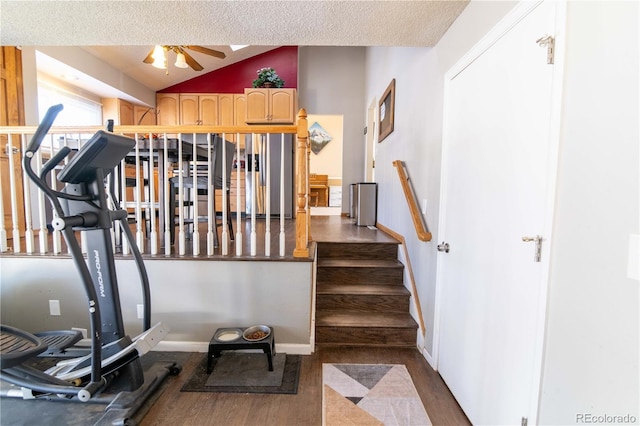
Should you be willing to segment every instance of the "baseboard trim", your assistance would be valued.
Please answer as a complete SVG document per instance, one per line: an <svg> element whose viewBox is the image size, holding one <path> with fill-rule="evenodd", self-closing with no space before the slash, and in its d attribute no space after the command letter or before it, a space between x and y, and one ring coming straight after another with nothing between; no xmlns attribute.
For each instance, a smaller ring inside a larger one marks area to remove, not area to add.
<svg viewBox="0 0 640 426"><path fill-rule="evenodd" d="M438 371L437 368L435 361L432 356L428 352L424 347L422 350L422 354L425 359L430 366L436 371Z"/></svg>
<svg viewBox="0 0 640 426"><path fill-rule="evenodd" d="M204 353L208 352L208 346L209 342L185 341L160 341L152 351L181 352L199 352ZM310 344L296 344L285 343L281 344L276 344L276 352L283 353L301 355L309 355L313 353L313 346Z"/></svg>

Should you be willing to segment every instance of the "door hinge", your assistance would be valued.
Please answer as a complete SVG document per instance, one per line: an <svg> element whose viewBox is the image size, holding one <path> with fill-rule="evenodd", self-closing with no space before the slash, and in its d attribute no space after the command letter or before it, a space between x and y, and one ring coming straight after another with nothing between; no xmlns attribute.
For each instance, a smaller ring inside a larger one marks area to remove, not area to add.
<svg viewBox="0 0 640 426"><path fill-rule="evenodd" d="M5 147L5 154L8 156L12 154L17 154L20 152L18 148L8 144Z"/></svg>
<svg viewBox="0 0 640 426"><path fill-rule="evenodd" d="M547 46L547 64L554 64L554 57L555 39L551 36L547 35L538 39L536 42L539 46L543 47Z"/></svg>
<svg viewBox="0 0 640 426"><path fill-rule="evenodd" d="M522 417L521 422L521 426L527 426L528 422L528 419L526 417Z"/></svg>

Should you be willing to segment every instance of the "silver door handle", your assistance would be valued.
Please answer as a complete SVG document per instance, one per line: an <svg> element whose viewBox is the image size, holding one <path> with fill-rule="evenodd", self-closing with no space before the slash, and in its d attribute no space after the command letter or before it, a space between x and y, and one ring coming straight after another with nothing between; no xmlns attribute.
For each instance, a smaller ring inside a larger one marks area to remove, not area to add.
<svg viewBox="0 0 640 426"><path fill-rule="evenodd" d="M541 247L542 237L539 235L534 236L536 237L523 236L522 239L523 242L534 242L535 244L534 262L540 262L541 260Z"/></svg>
<svg viewBox="0 0 640 426"><path fill-rule="evenodd" d="M448 243L442 242L442 243L437 245L437 249L439 252L443 252L447 253L450 251L450 247Z"/></svg>

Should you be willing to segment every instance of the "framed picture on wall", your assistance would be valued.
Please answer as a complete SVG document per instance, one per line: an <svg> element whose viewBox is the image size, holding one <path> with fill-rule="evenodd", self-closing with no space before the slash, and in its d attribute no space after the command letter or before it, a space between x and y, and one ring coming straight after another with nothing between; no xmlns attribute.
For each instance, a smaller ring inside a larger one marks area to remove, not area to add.
<svg viewBox="0 0 640 426"><path fill-rule="evenodd" d="M394 129L394 120L395 98L395 79L392 80L381 98L379 105L379 128L378 143L382 142Z"/></svg>

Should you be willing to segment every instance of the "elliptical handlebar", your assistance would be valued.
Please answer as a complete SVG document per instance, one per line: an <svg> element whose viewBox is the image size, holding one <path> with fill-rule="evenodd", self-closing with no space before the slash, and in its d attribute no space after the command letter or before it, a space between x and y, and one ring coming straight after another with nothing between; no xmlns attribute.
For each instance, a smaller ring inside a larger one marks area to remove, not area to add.
<svg viewBox="0 0 640 426"><path fill-rule="evenodd" d="M44 137L48 132L60 111L64 108L62 104L58 104L50 107L47 111L42 121L41 121L28 146L27 146L25 155L29 152L34 153L37 151L41 144Z"/></svg>

